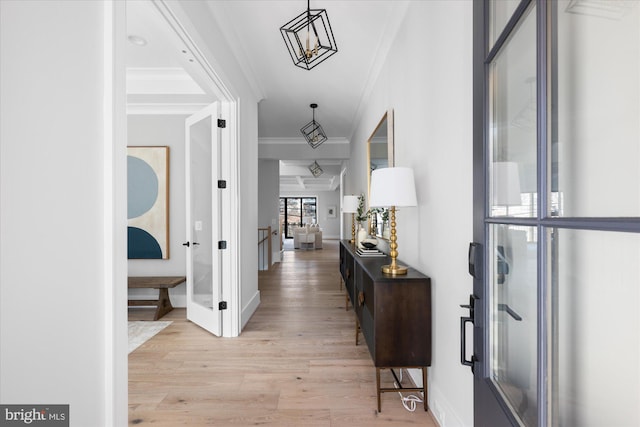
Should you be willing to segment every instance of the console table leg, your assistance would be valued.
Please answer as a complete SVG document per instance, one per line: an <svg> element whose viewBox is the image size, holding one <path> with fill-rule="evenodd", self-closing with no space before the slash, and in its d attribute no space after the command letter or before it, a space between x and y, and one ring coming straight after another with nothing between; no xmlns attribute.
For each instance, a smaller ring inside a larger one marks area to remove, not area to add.
<svg viewBox="0 0 640 427"><path fill-rule="evenodd" d="M380 380L380 368L376 368L376 373L377 393L377 397L378 413L381 413L381 399Z"/></svg>
<svg viewBox="0 0 640 427"><path fill-rule="evenodd" d="M427 389L428 391L427 384L427 367L422 367L423 379L423 393L424 411L428 411L428 396Z"/></svg>

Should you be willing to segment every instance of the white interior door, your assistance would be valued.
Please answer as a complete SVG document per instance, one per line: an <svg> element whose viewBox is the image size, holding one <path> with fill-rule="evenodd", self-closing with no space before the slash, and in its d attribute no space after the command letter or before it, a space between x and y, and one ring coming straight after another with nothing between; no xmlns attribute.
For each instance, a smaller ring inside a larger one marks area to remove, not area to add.
<svg viewBox="0 0 640 427"><path fill-rule="evenodd" d="M220 165L220 135L217 123L220 107L220 103L216 102L199 112L187 118L185 123L186 137L186 194L187 250L187 318L218 337L222 334L222 316L219 307L222 290L222 256L218 246L221 237L220 194L217 187Z"/></svg>

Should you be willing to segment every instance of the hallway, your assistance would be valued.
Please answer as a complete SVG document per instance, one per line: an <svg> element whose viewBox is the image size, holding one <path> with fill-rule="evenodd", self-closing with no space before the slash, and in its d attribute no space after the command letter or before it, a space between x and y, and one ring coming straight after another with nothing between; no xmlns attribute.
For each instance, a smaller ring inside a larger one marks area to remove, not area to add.
<svg viewBox="0 0 640 427"><path fill-rule="evenodd" d="M238 338L216 338L185 319L184 309L176 309L162 319L175 322L129 355L129 425L186 426L221 425L328 426L423 425L435 427L432 416L421 409L421 404L413 414L404 409L397 394L387 393L382 395L382 413L376 412L375 372L366 345L354 346L354 316L352 310L345 311L344 288L340 288L338 264L338 240L324 241L324 249L313 251L285 251L283 261L268 272L261 272L259 278L261 305ZM390 381L391 375L385 371L383 381Z"/></svg>

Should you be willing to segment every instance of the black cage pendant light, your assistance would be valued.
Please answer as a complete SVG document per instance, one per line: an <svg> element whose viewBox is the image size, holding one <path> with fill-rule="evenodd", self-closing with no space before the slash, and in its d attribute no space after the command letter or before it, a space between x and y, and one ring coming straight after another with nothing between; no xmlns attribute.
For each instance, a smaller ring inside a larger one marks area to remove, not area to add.
<svg viewBox="0 0 640 427"><path fill-rule="evenodd" d="M317 162L318 161L313 161L315 162L308 166L308 168L314 177L315 178L316 178L323 174L323 170Z"/></svg>
<svg viewBox="0 0 640 427"><path fill-rule="evenodd" d="M319 106L313 102L310 106L312 109L312 121L307 124L301 128L301 131L309 145L314 149L321 145L325 141L328 139L321 126L318 122L315 121L315 109Z"/></svg>
<svg viewBox="0 0 640 427"><path fill-rule="evenodd" d="M308 0L307 10L302 13L281 27L280 29L291 58L296 66L309 70L313 68L337 52L337 48L327 13L325 9L310 9L310 0Z"/></svg>

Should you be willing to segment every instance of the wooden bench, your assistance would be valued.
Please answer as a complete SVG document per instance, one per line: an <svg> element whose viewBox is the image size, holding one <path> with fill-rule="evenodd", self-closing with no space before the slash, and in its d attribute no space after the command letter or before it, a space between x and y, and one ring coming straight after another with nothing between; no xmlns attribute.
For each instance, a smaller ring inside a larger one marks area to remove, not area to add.
<svg viewBox="0 0 640 427"><path fill-rule="evenodd" d="M159 290L158 300L128 300L128 306L157 306L153 320L157 320L174 309L170 301L168 289L173 288L186 281L186 276L148 276L146 277L128 277L128 289L153 288Z"/></svg>

